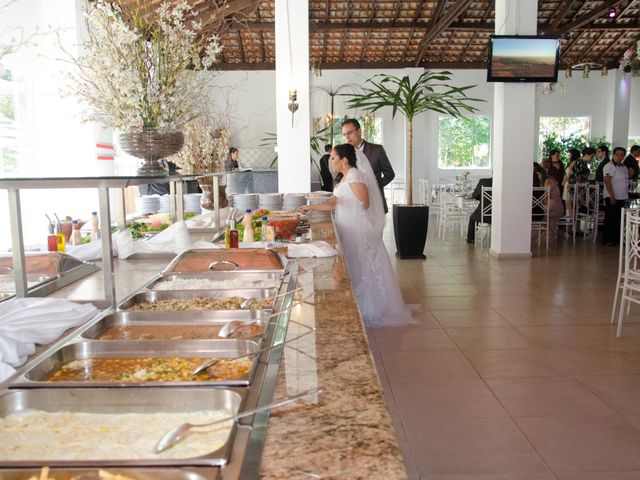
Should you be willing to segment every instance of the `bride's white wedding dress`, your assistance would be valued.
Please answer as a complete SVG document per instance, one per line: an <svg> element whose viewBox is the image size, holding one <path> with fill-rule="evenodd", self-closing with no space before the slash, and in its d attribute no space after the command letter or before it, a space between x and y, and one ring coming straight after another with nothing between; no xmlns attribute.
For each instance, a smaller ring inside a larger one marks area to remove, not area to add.
<svg viewBox="0 0 640 480"><path fill-rule="evenodd" d="M334 194L337 198L335 213L335 222L349 275L364 322L368 326L397 326L415 322L411 319L411 314L405 305L386 250L382 238L382 231L384 227L384 213L377 183L367 159L358 151L358 168L351 168L343 179L334 189ZM361 183L367 185L371 207L365 209L362 202L354 195L350 183Z"/></svg>

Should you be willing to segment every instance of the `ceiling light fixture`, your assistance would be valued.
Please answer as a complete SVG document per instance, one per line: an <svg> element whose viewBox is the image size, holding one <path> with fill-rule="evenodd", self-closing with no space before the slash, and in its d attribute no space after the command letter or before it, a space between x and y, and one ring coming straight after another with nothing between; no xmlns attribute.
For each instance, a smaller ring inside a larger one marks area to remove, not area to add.
<svg viewBox="0 0 640 480"><path fill-rule="evenodd" d="M608 17L611 19L613 19L617 17L618 13L615 7L613 8L611 8L608 14Z"/></svg>

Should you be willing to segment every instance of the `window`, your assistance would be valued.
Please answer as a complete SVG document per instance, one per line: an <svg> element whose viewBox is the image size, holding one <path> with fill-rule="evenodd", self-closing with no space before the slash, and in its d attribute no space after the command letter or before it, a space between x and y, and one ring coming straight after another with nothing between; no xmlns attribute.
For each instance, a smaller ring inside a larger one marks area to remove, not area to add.
<svg viewBox="0 0 640 480"><path fill-rule="evenodd" d="M560 150L561 159L566 162L567 151L571 148L576 148L580 150L589 142L591 117L540 117L539 134L538 142L540 155L547 158L550 150L555 149Z"/></svg>
<svg viewBox="0 0 640 480"><path fill-rule="evenodd" d="M470 116L458 118L443 116L439 118L439 144L438 167L444 169L490 168L490 118L486 116Z"/></svg>
<svg viewBox="0 0 640 480"><path fill-rule="evenodd" d="M383 144L383 133L382 118L370 114L362 116L336 116L332 119L330 114L323 118L314 118L314 131L317 133L326 128L326 132L323 136L327 141L323 143L330 143L333 145L338 145L346 142L341 132L341 123L348 118L355 118L361 125L363 138L372 143ZM331 125L333 122L333 136L331 136Z"/></svg>
<svg viewBox="0 0 640 480"><path fill-rule="evenodd" d="M18 165L18 128L16 112L16 99L15 90L18 85L14 80L12 83L12 74L9 70L0 68L0 172L7 173L16 172Z"/></svg>

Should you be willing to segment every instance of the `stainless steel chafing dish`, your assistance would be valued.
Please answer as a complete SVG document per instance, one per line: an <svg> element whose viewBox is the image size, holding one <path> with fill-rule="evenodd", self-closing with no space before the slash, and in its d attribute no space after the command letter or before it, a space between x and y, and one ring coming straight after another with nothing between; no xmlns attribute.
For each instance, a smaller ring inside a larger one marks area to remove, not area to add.
<svg viewBox="0 0 640 480"><path fill-rule="evenodd" d="M0 417L29 410L38 410L50 412L124 413L193 412L207 410L219 410L230 415L237 413L243 401L244 392L240 390L222 389L180 388L171 389L161 388L137 389L92 389L49 389L11 390L0 397ZM57 460L53 459L21 461L0 458L0 467L35 467L46 466L71 468L76 467L151 466L203 466L224 465L229 457L230 446L239 426L234 423L224 446L201 457L170 459L155 458L151 451L148 459L132 460ZM169 478L183 478L191 480L203 478L192 474L187 476L177 476ZM132 478L142 479L138 472ZM158 479L164 477L146 477Z"/></svg>
<svg viewBox="0 0 640 480"><path fill-rule="evenodd" d="M187 469L169 468L171 467L159 468L134 468L129 467L119 468L82 468L50 469L49 477L58 480L105 480L99 474L100 469L113 475L120 475L133 480L215 480L219 478L219 468L213 467L208 468L202 467L194 467ZM40 478L41 469L3 469L0 473L0 480L27 480L35 478Z"/></svg>
<svg viewBox="0 0 640 480"><path fill-rule="evenodd" d="M211 249L189 250L177 256L165 269L164 273L188 273L216 271L233 271L262 272L267 271L285 273L286 259L273 250L248 248L246 249Z"/></svg>
<svg viewBox="0 0 640 480"><path fill-rule="evenodd" d="M262 335L251 338L258 341L265 335L270 318L269 312L262 310L242 310L234 311L153 312L134 312L118 311L105 316L88 329L82 332L82 337L86 339L106 341L117 341L98 338L110 328L136 326L141 326L159 328L170 326L204 326L220 328L231 320L248 321L253 321L262 328ZM217 335L210 339L218 339ZM151 340L140 339L146 342Z"/></svg>
<svg viewBox="0 0 640 480"><path fill-rule="evenodd" d="M162 341L158 340L138 341L80 341L66 345L47 356L27 370L10 384L10 388L22 388L107 387L187 386L205 386L222 385L241 386L249 384L257 364L257 358L248 357L252 364L248 377L243 379L190 381L184 382L120 382L115 379L111 381L47 381L47 379L63 365L71 361L99 358L230 358L256 352L259 348L256 341L233 339L231 340L176 340Z"/></svg>
<svg viewBox="0 0 640 480"><path fill-rule="evenodd" d="M144 303L150 303L161 300L182 300L193 299L198 297L216 299L218 298L237 297L263 299L274 298L275 302L277 290L275 288L269 289L240 289L218 290L160 290L146 291L135 294L124 301L119 305L119 309L126 310L137 304Z"/></svg>
<svg viewBox="0 0 640 480"><path fill-rule="evenodd" d="M240 279L246 282L246 286L240 288L256 288L256 282L267 281L274 281L274 287L267 288L277 288L280 286L282 275L276 272L258 272L236 271L211 271L213 272L195 273L165 273L154 279L143 288L151 290L157 287L159 283L181 279L188 280L210 280L215 281L236 280ZM227 290L230 288L223 288L222 289Z"/></svg>

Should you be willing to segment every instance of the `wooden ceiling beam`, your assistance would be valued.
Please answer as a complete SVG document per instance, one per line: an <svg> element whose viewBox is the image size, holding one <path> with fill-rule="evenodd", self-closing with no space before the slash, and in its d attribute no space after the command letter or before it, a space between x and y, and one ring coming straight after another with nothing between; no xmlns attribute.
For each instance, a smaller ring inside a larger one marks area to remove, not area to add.
<svg viewBox="0 0 640 480"><path fill-rule="evenodd" d="M401 57L402 61L405 61L407 53L414 35L416 29L415 27L411 29L410 34ZM414 16L413 23L417 23L420 17L420 13L423 9L426 2L426 0L422 0L417 7ZM445 0L440 0L439 4L436 7L435 11L437 12L440 6L440 3Z"/></svg>
<svg viewBox="0 0 640 480"><path fill-rule="evenodd" d="M400 13L402 3L401 1L397 1L396 5L396 9L394 14L393 23L396 23ZM391 31L387 36L385 40L385 43L382 51L383 53L383 61L386 57L387 47L388 47L389 41L392 35Z"/></svg>
<svg viewBox="0 0 640 480"><path fill-rule="evenodd" d="M341 22L311 22L309 28L311 32L320 32L337 31L346 29L357 30L392 30L403 29L428 30L428 23L419 21L401 22L383 22L367 21L365 22L353 22L349 23ZM640 30L640 20L635 22L626 24L611 23L599 24L593 24L574 29L574 31L578 31L587 29L592 31L603 30L617 31L626 30ZM454 28L461 31L479 31L492 32L496 29L494 22L462 22L458 21L450 24L447 28ZM245 22L239 23L237 22L230 26L230 30L240 29L244 28L254 31L274 32L274 24L270 22Z"/></svg>
<svg viewBox="0 0 640 480"><path fill-rule="evenodd" d="M606 56L618 43L625 35L625 32L621 32L605 49L597 58L595 61L597 63L602 63Z"/></svg>
<svg viewBox="0 0 640 480"><path fill-rule="evenodd" d="M561 61L565 61L569 51L570 51L577 45L579 40L583 37L586 32L587 31L582 31L572 39L566 49L564 49L561 53Z"/></svg>
<svg viewBox="0 0 640 480"><path fill-rule="evenodd" d="M443 17L429 30L427 32L425 36L422 40L419 49L418 54L414 62L414 67L419 67L430 42L440 34L444 30L450 26L467 7L471 4L472 0L456 0L454 4L450 5Z"/></svg>
<svg viewBox="0 0 640 480"><path fill-rule="evenodd" d="M626 15L631 8L636 3L635 0L631 0L627 6L623 8L623 9L620 13L616 18L616 22L620 19Z"/></svg>
<svg viewBox="0 0 640 480"><path fill-rule="evenodd" d="M477 31L474 31L470 38L465 45L458 58L458 61L461 61L465 56L469 47L475 38Z"/></svg>
<svg viewBox="0 0 640 480"><path fill-rule="evenodd" d="M364 58L366 47L368 44L371 33L371 29L368 29L364 40L362 44L361 52L360 57L360 61L364 61ZM371 10L371 14L369 18L369 23L372 23L374 18L375 18L377 6L377 0L372 0Z"/></svg>
<svg viewBox="0 0 640 480"><path fill-rule="evenodd" d="M489 3L489 4L482 17L481 22L486 22L486 21L489 16L491 12L494 8L495 4L495 0L490 0Z"/></svg>
<svg viewBox="0 0 640 480"><path fill-rule="evenodd" d="M554 14L551 21L548 26L544 28L544 32L551 31L557 29L564 19L567 13L571 7L575 2L575 0L566 0L562 2Z"/></svg>
<svg viewBox="0 0 640 480"><path fill-rule="evenodd" d="M338 69L380 69L403 68L412 67L414 62L406 62L398 61L394 62L386 61L378 62L344 62L322 63L319 65L323 70ZM275 63L268 63L222 63L214 65L215 70L223 71L246 70L275 70ZM425 68L430 68L439 69L443 68L458 69L482 69L486 68L486 62L424 62Z"/></svg>
<svg viewBox="0 0 640 480"><path fill-rule="evenodd" d="M607 0L599 7L594 9L589 12L562 26L551 30L546 33L560 35L571 31L586 25L605 14L611 9L627 0Z"/></svg>

